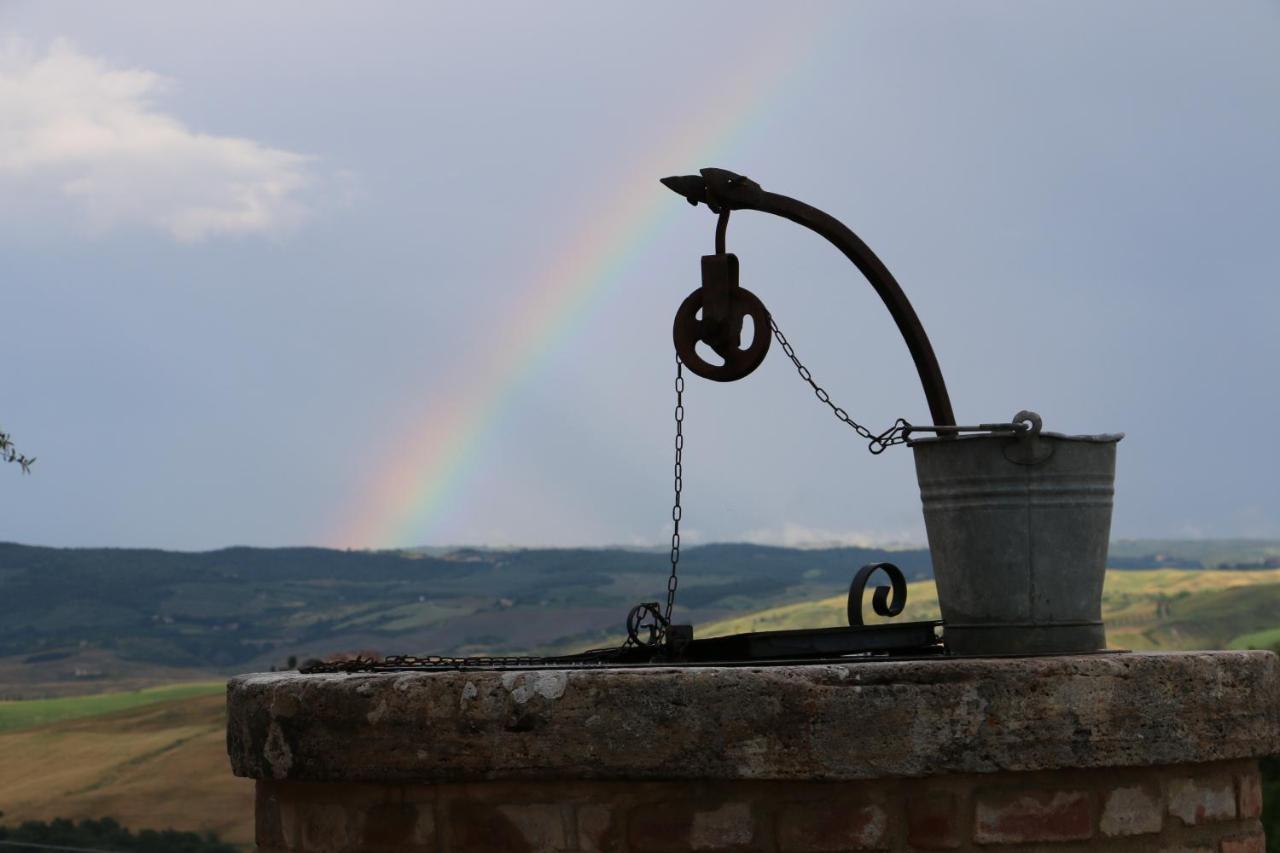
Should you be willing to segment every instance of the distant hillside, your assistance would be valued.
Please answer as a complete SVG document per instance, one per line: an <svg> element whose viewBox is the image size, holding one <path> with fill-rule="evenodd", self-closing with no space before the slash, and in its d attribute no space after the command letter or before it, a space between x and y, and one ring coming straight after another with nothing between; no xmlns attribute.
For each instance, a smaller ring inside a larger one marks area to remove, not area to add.
<svg viewBox="0 0 1280 853"><path fill-rule="evenodd" d="M356 650L390 653L483 654L528 651L616 635L631 605L666 596L667 553L617 549L456 550L434 555L412 552L353 552L314 548L259 549L236 548L200 553L121 549L58 549L0 543L0 697L35 697L194 679L203 675L285 666L286 660ZM750 545L687 547L681 566L680 607L684 617L700 622L738 612L834 593L865 562L893 559L912 579L931 576L927 552L846 548L803 550Z"/></svg>
<svg viewBox="0 0 1280 853"><path fill-rule="evenodd" d="M55 696L199 679L345 651L428 654L488 654L578 648L615 639L632 604L663 599L669 567L665 551L626 549L458 549L373 552L307 548L234 548L198 553L135 549L64 549L0 543L0 698ZM861 564L892 560L914 581L932 577L928 551L851 548L798 549L738 544L686 547L680 569L679 616L697 625L839 595ZM1125 567L1243 565L1258 568L1280 555L1280 543L1251 541L1181 542L1116 542L1113 561Z"/></svg>
<svg viewBox="0 0 1280 853"><path fill-rule="evenodd" d="M1179 650L1235 648L1273 648L1280 645L1280 570L1156 570L1109 570L1104 588L1103 615L1110 647L1138 650ZM827 627L846 623L846 595L790 604L699 625L698 635L705 637L753 631ZM939 619L936 588L932 580L909 583L907 605L899 620ZM864 616L868 622L884 621L865 608Z"/></svg>
<svg viewBox="0 0 1280 853"><path fill-rule="evenodd" d="M1110 544L1108 565L1113 568L1179 568L1240 569L1280 568L1280 541L1253 539L1211 539L1207 540L1119 540Z"/></svg>

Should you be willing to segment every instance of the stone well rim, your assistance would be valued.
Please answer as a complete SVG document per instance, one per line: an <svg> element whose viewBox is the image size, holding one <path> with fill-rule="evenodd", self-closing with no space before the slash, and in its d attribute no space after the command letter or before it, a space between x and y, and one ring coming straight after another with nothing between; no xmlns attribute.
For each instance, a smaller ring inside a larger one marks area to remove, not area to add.
<svg viewBox="0 0 1280 853"><path fill-rule="evenodd" d="M412 783L543 779L862 779L1065 768L1199 763L1280 753L1280 659L1270 652L1198 652L876 662L747 668L681 668L323 674L272 673L237 676L228 685L228 749L236 775L262 779Z"/></svg>

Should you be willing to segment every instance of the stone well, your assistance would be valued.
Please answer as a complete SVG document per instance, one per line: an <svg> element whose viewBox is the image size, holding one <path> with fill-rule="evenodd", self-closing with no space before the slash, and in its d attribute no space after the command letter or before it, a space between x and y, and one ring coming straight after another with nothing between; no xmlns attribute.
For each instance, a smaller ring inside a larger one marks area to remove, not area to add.
<svg viewBox="0 0 1280 853"><path fill-rule="evenodd" d="M235 773L257 780L256 842L263 851L844 851L858 850L1263 851L1257 756L1280 752L1280 661L1268 652L1224 652L987 659L944 659L816 665L441 672L329 675L266 674L237 677L229 685L228 749Z"/></svg>

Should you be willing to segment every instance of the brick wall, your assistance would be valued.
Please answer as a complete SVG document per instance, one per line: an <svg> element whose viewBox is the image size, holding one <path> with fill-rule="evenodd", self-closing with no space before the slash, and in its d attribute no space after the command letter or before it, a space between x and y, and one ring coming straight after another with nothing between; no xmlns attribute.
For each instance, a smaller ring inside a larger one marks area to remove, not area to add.
<svg viewBox="0 0 1280 853"><path fill-rule="evenodd" d="M257 830L259 849L273 853L411 853L481 851L488 853L657 853L695 851L765 851L769 853L828 853L832 851L1059 851L1193 851L1197 853L1264 853L1257 762L1247 760L1179 766L962 775L867 782L553 782L399 785L258 781Z"/></svg>

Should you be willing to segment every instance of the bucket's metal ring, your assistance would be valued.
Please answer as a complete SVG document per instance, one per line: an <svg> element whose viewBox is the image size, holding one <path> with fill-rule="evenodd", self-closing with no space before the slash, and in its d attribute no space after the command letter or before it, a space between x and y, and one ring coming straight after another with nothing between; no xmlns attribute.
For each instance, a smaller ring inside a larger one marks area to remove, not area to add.
<svg viewBox="0 0 1280 853"><path fill-rule="evenodd" d="M1041 416L1030 410L1021 410L1012 419L1013 423L1029 424L1029 428L1004 444L1002 452L1007 461L1019 465L1036 465L1044 462L1053 456L1055 448L1053 442L1043 440L1040 436L1043 424Z"/></svg>

